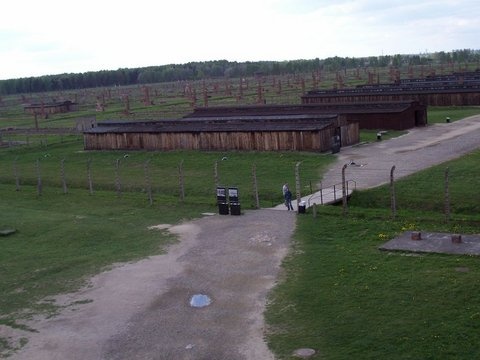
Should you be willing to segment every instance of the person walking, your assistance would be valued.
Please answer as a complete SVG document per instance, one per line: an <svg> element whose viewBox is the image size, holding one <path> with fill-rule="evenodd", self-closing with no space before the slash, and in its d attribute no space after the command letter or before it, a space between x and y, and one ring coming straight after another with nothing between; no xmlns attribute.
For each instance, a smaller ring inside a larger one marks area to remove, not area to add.
<svg viewBox="0 0 480 360"><path fill-rule="evenodd" d="M284 195L285 201L285 205L287 206L287 210L293 210L292 201L292 195L291 191L287 188Z"/></svg>

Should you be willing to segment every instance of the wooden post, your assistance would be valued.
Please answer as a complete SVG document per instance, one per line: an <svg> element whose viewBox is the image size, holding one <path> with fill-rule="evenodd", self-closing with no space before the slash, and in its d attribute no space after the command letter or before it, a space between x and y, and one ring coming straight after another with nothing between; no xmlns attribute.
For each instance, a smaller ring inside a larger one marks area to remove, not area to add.
<svg viewBox="0 0 480 360"><path fill-rule="evenodd" d="M300 203L301 199L301 190L299 166L300 166L301 162L297 162L295 168L295 172L296 190L297 208L297 214Z"/></svg>
<svg viewBox="0 0 480 360"><path fill-rule="evenodd" d="M36 111L34 113L34 118L35 130L38 131L39 129L38 123L38 119L37 117L38 115Z"/></svg>
<svg viewBox="0 0 480 360"><path fill-rule="evenodd" d="M91 159L90 157L87 161L87 178L89 190L90 195L94 194L93 193L93 185L91 173Z"/></svg>
<svg viewBox="0 0 480 360"><path fill-rule="evenodd" d="M448 166L445 170L445 196L444 194L445 202L444 208L445 212L445 220L447 223L450 219L450 206L449 187L449 169Z"/></svg>
<svg viewBox="0 0 480 360"><path fill-rule="evenodd" d="M253 164L252 168L253 186L254 195L255 201L255 208L258 209L260 208L259 200L258 187L256 169L256 164Z"/></svg>
<svg viewBox="0 0 480 360"><path fill-rule="evenodd" d="M344 217L346 215L348 211L347 206L347 199L346 186L345 171L348 165L346 163L342 168L342 201L343 213Z"/></svg>
<svg viewBox="0 0 480 360"><path fill-rule="evenodd" d="M183 202L185 198L184 179L183 166L184 160L182 160L179 165L178 167L179 177L179 183L180 197L180 201L182 201Z"/></svg>
<svg viewBox="0 0 480 360"><path fill-rule="evenodd" d="M204 85L203 91L204 107L208 107L208 92L206 87Z"/></svg>
<svg viewBox="0 0 480 360"><path fill-rule="evenodd" d="M150 159L145 162L144 167L145 185L149 203L151 206L153 203L152 191L150 175L149 166Z"/></svg>
<svg viewBox="0 0 480 360"><path fill-rule="evenodd" d="M125 103L125 105L124 114L129 115L130 113L130 108L129 95L126 95L124 99Z"/></svg>
<svg viewBox="0 0 480 360"><path fill-rule="evenodd" d="M418 241L422 240L421 233L422 232L417 231L413 231L411 234L411 240Z"/></svg>
<svg viewBox="0 0 480 360"><path fill-rule="evenodd" d="M230 84L228 79L225 79L225 95L227 96L231 96L231 89Z"/></svg>
<svg viewBox="0 0 480 360"><path fill-rule="evenodd" d="M18 169L17 165L17 161L18 157L17 156L14 160L13 168L15 180L16 187L16 191L19 191L20 189L20 183Z"/></svg>
<svg viewBox="0 0 480 360"><path fill-rule="evenodd" d="M36 166L37 184L37 192L38 196L41 196L42 194L42 180L41 175L40 162L38 158L36 161Z"/></svg>
<svg viewBox="0 0 480 360"><path fill-rule="evenodd" d="M241 100L243 97L243 78L241 77L240 76L239 85L238 98Z"/></svg>
<svg viewBox="0 0 480 360"><path fill-rule="evenodd" d="M461 234L452 234L451 237L451 242L455 244L461 244L462 242L462 238Z"/></svg>
<svg viewBox="0 0 480 360"><path fill-rule="evenodd" d="M257 100L258 104L262 104L264 103L263 94L263 89L260 80L258 81L257 96Z"/></svg>
<svg viewBox="0 0 480 360"><path fill-rule="evenodd" d="M317 216L317 204L315 203L313 203L313 217L316 218Z"/></svg>
<svg viewBox="0 0 480 360"><path fill-rule="evenodd" d="M394 171L396 167L394 166L392 166L390 174L390 181L391 201L391 205L392 217L394 221L396 218L396 198L394 184Z"/></svg>
<svg viewBox="0 0 480 360"><path fill-rule="evenodd" d="M148 86L144 86L143 88L144 92L144 105L148 106L152 105L150 98L150 91Z"/></svg>
<svg viewBox="0 0 480 360"><path fill-rule="evenodd" d="M197 88L193 87L191 98L191 106L194 108L196 105L197 100L196 89Z"/></svg>
<svg viewBox="0 0 480 360"><path fill-rule="evenodd" d="M67 189L66 177L65 172L65 159L62 159L61 162L61 174L62 186L64 194L67 194L68 190Z"/></svg>

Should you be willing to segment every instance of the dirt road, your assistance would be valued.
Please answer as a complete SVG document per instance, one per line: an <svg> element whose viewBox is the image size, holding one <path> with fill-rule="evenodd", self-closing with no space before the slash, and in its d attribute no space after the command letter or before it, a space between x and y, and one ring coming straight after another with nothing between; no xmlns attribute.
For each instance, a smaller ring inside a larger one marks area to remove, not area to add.
<svg viewBox="0 0 480 360"><path fill-rule="evenodd" d="M82 359L210 359L274 359L263 340L263 313L268 291L274 285L282 258L286 254L295 225L295 213L270 210L247 211L243 216L220 215L208 216L190 223L173 227L169 230L179 235L181 241L170 248L168 254L156 256L135 263L123 265L94 277L91 282L91 286L77 293L59 297L57 302L65 304L77 304L66 308L59 316L49 319L42 319L29 325L40 332L20 334L29 337L29 343L11 359L29 360ZM190 300L194 294L208 295L212 304L202 308L190 307Z"/></svg>
<svg viewBox="0 0 480 360"><path fill-rule="evenodd" d="M376 186L390 181L390 169L395 165L394 173L396 178L406 176L421 170L458 157L477 149L480 145L480 116L474 116L453 123L435 124L430 126L411 129L407 135L385 141L381 141L363 146L354 146L342 149L337 158L337 162L329 168L328 172L324 175L322 183L326 186L341 183L342 179L341 175L343 166L353 161L356 165L348 166L346 170L346 179L355 179L358 190Z"/></svg>
<svg viewBox="0 0 480 360"><path fill-rule="evenodd" d="M28 360L83 359L193 359L266 360L274 358L263 341L263 312L267 294L277 278L281 261L288 249L291 236L294 230L296 214L293 212L266 210L248 211L242 216L218 215L210 216L168 229L180 236L180 242L169 249L168 254L152 257L135 263L120 265L93 278L89 287L77 293L58 297L58 304L71 304L59 316L49 319L40 319L30 324L38 333L24 333L18 330L8 334L18 339L23 336L30 338L28 344L11 358ZM342 149L337 161L325 176L324 183L339 183L342 165L353 160L358 166L348 166L348 177L356 179L358 189L373 186L388 181L391 166L396 165L399 177L459 156L480 147L480 116L459 122L415 129L403 137L373 144ZM194 294L206 294L211 300L211 304L202 308L191 307L189 301ZM11 330L0 327L1 334Z"/></svg>

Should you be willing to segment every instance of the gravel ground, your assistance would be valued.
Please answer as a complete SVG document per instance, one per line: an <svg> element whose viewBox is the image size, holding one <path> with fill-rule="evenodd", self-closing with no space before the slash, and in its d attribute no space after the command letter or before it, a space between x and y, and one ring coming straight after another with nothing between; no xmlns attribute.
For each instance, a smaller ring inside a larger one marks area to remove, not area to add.
<svg viewBox="0 0 480 360"><path fill-rule="evenodd" d="M287 251L295 225L295 213L270 210L246 211L242 216L220 215L210 216L169 229L180 236L180 242L170 248L168 254L156 256L135 263L119 266L93 278L89 287L77 293L58 297L59 304L69 304L88 301L92 302L67 307L60 315L50 319L42 319L29 325L40 332L27 335L30 342L11 359L45 360L64 359L238 359L274 359L263 340L263 313L268 291L274 284L283 258ZM211 300L211 305L201 308L190 307L190 298L196 294L206 294Z"/></svg>
<svg viewBox="0 0 480 360"><path fill-rule="evenodd" d="M390 169L395 166L394 174L396 179L443 162L459 157L476 149L480 146L480 115L451 123L437 124L411 129L408 134L397 138L365 145L359 145L341 149L336 164L331 167L324 177L322 183L324 187L341 183L342 167L352 161L357 165L348 166L346 170L346 179L354 179L358 190L377 186L390 181Z"/></svg>
<svg viewBox="0 0 480 360"><path fill-rule="evenodd" d="M180 242L170 247L168 254L156 256L131 264L122 264L92 278L90 286L76 293L58 296L57 303L68 305L60 315L50 319L39 319L27 325L38 329L38 333L25 333L0 326L0 335L18 339L23 336L30 338L28 344L10 359L46 360L65 359L193 359L266 360L274 358L263 341L263 314L267 294L278 276L281 261L287 252L295 224L295 212L264 210L246 211L242 216L218 215L210 216L168 229L180 236ZM390 169L395 164L396 177L404 176L419 170L462 155L480 147L480 117L473 117L462 121L414 129L406 136L365 146L356 146L342 149L336 162L322 181L325 186L341 182L341 166L352 161L361 166L348 166L346 177L356 179L357 188L367 188L389 181ZM188 303L194 294L205 294L211 298L211 304L203 308L193 308Z"/></svg>

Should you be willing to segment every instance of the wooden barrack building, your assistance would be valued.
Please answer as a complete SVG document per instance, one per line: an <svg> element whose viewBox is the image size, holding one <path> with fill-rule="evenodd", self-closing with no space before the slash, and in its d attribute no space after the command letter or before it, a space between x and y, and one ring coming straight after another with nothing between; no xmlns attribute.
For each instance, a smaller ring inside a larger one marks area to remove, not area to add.
<svg viewBox="0 0 480 360"><path fill-rule="evenodd" d="M234 106L200 107L193 110L195 111L184 118L188 119L215 117L224 117L262 115L267 115L271 116L278 115L293 115L306 114L318 116L333 115L339 115L350 123L359 123L359 129L405 130L418 126L425 126L427 123L427 107L418 102L409 100L410 101L380 102L328 103L289 105L266 105Z"/></svg>
<svg viewBox="0 0 480 360"><path fill-rule="evenodd" d="M460 73L441 76L430 76L424 79L405 79L399 80L392 84L360 85L354 88L333 89L323 90L313 90L308 92L302 96L302 104L335 103L372 102L416 101L422 104L433 106L455 106L480 105L480 71Z"/></svg>
<svg viewBox="0 0 480 360"><path fill-rule="evenodd" d="M274 115L201 117L170 120L131 122L110 121L99 123L97 127L84 131L84 149L89 150L155 150L166 151L183 149L190 150L203 150L220 151L231 150L254 151L304 151L323 152L332 149L332 140L334 136L339 137L342 146L352 145L359 142L359 136L358 123L348 123L344 116L330 115L302 114L298 115Z"/></svg>
<svg viewBox="0 0 480 360"><path fill-rule="evenodd" d="M24 111L33 115L42 115L47 116L51 114L60 113L64 113L76 110L76 106L77 104L71 101L67 100L62 102L44 103L34 103L24 106Z"/></svg>

